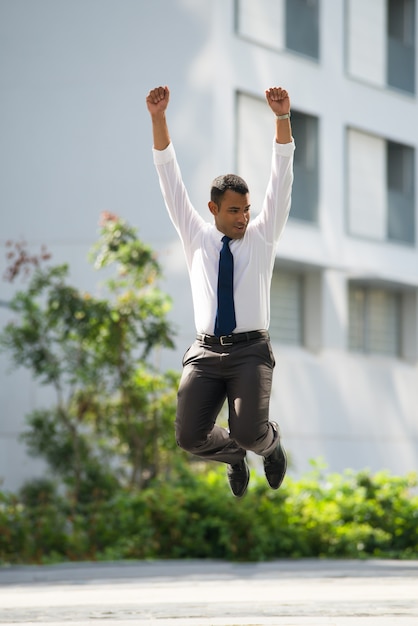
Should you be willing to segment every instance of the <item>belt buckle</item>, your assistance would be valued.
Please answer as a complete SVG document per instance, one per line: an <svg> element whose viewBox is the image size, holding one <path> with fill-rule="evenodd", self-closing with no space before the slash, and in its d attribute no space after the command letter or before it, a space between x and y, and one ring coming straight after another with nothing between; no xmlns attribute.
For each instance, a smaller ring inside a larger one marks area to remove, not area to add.
<svg viewBox="0 0 418 626"><path fill-rule="evenodd" d="M228 342L226 340L231 337L233 337L230 335L219 336L220 345L223 346L228 346L233 345L233 343L232 341Z"/></svg>

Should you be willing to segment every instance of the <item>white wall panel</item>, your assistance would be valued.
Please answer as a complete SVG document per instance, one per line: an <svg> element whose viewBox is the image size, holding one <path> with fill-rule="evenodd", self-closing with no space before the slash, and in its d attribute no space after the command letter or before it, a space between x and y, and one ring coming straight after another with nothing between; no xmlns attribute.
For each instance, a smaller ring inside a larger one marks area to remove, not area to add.
<svg viewBox="0 0 418 626"><path fill-rule="evenodd" d="M252 215L257 214L261 209L270 173L272 150L275 128L274 116L265 100L240 94L238 98L237 159L237 173L245 179L249 187Z"/></svg>
<svg viewBox="0 0 418 626"><path fill-rule="evenodd" d="M418 401L417 368L403 366L394 359L371 355L364 357L332 350L323 352L315 357L294 347L273 344L277 362L277 367L274 376L272 401L270 413L279 421L285 447L291 455L293 472L301 473L310 469L310 460L322 458L333 471L342 471L346 468L361 470L368 467L372 472L385 469L400 475L416 468L418 430L417 411Z"/></svg>
<svg viewBox="0 0 418 626"><path fill-rule="evenodd" d="M385 141L381 138L350 129L348 133L348 222L350 234L368 237L381 240L386 239L386 215L387 211L386 188L386 150Z"/></svg>
<svg viewBox="0 0 418 626"><path fill-rule="evenodd" d="M272 277L271 292L271 308L270 335L273 341L286 344L299 345L303 345L303 277L300 273L288 272L279 267L275 269Z"/></svg>
<svg viewBox="0 0 418 626"><path fill-rule="evenodd" d="M386 0L347 0L347 36L348 71L351 75L371 83L384 86L386 79Z"/></svg>
<svg viewBox="0 0 418 626"><path fill-rule="evenodd" d="M401 329L401 352L404 359L415 364L418 359L418 290L415 290L404 293L403 298Z"/></svg>
<svg viewBox="0 0 418 626"><path fill-rule="evenodd" d="M264 45L282 49L284 46L284 0L239 0L238 4L238 32L242 35L252 39Z"/></svg>

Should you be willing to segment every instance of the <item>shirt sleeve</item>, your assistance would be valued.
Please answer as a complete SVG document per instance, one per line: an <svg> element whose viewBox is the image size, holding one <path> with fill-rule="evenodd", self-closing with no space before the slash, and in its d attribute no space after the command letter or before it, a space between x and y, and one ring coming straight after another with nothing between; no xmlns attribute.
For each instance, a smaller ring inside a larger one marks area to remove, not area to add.
<svg viewBox="0 0 418 626"><path fill-rule="evenodd" d="M176 157L174 147L171 142L166 149L161 151L153 148L153 157L155 166L158 174L160 186L166 207L170 217L183 243L187 256L187 250L194 239L200 230L205 227L206 223L193 206L189 198L187 191L183 182L181 172Z"/></svg>
<svg viewBox="0 0 418 626"><path fill-rule="evenodd" d="M275 244L279 240L287 221L289 215L291 204L291 196L293 181L293 158L295 147L294 139L289 143L285 144L281 144L274 141L270 177L265 196L261 213L254 220L254 225L259 231L264 240L268 243Z"/></svg>

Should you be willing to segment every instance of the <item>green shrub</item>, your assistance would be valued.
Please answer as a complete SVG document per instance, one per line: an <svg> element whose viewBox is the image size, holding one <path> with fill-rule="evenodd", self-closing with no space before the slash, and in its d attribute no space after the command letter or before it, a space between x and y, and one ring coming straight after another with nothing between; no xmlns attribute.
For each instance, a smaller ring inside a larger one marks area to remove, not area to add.
<svg viewBox="0 0 418 626"><path fill-rule="evenodd" d="M227 484L224 468L219 465L205 473L183 474L175 479L154 481L149 488L139 491L119 490L112 498L73 505L58 495L50 484L41 482L30 489L26 487L19 495L0 493L0 563L37 563L68 560L155 559L210 558L234 561L259 561L278 558L324 557L341 558L383 557L388 558L418 558L418 496L413 493L418 478L413 474L402 477L391 476L388 472L371 473L347 471L342 474L326 474L317 468L299 480L287 478L279 491L273 491L268 487L264 477L253 474L247 495L241 501L232 497Z"/></svg>
<svg viewBox="0 0 418 626"><path fill-rule="evenodd" d="M155 477L171 470L174 456L180 458L172 427L175 411L176 392L179 375L173 372L159 373L155 367L153 350L173 346L174 329L167 318L171 299L157 287L162 272L153 250L139 239L135 229L116 216L105 213L102 220L100 236L90 255L96 269L106 269L108 277L97 296L81 291L70 283L69 265L48 265L49 255L42 247L40 255L30 254L25 243L8 242L6 278L11 282L22 273L28 279L21 290L16 291L9 304L11 320L0 330L0 352L6 352L12 366L26 368L38 385L46 386L55 399L48 407L38 407L25 416L27 427L21 435L30 456L42 458L69 498L81 504L91 502L93 492L98 500L112 497L119 488L143 488Z"/></svg>

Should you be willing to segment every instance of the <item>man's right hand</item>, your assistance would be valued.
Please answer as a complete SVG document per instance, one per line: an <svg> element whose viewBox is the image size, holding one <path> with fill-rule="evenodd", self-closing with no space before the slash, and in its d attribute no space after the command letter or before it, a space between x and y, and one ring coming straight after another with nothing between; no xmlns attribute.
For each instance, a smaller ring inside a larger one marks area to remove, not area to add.
<svg viewBox="0 0 418 626"><path fill-rule="evenodd" d="M146 102L149 113L153 116L157 115L160 113L164 113L168 105L170 94L168 86L161 86L155 88L150 91L146 99Z"/></svg>

